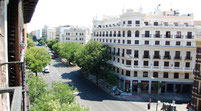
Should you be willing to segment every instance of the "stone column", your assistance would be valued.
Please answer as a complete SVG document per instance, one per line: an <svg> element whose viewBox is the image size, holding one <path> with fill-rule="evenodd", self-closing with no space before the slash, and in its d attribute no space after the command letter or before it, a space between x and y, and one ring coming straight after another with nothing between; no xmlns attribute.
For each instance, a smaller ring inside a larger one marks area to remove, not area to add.
<svg viewBox="0 0 201 111"><path fill-rule="evenodd" d="M159 90L158 88L158 94L161 94L161 90L162 86ZM159 85L163 82L161 82L160 80ZM161 86L159 86L159 87L160 87Z"/></svg>
<svg viewBox="0 0 201 111"><path fill-rule="evenodd" d="M151 94L151 82L153 81L149 80L149 86L148 93Z"/></svg>
<svg viewBox="0 0 201 111"><path fill-rule="evenodd" d="M138 94L139 93L141 93L141 88L139 86L137 89ZM141 83L141 80L138 80L138 83Z"/></svg>

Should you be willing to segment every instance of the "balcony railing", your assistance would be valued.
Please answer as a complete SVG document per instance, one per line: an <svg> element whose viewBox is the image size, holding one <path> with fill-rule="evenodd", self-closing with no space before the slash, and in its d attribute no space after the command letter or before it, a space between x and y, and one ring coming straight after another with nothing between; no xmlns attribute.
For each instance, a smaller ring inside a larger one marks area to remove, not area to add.
<svg viewBox="0 0 201 111"><path fill-rule="evenodd" d="M167 59L171 59L171 56L165 56L162 58Z"/></svg>
<svg viewBox="0 0 201 111"><path fill-rule="evenodd" d="M187 56L186 55L185 60L192 60L192 57L191 56Z"/></svg>
<svg viewBox="0 0 201 111"><path fill-rule="evenodd" d="M174 59L182 60L181 59L183 58L180 56L175 56Z"/></svg>
<svg viewBox="0 0 201 111"><path fill-rule="evenodd" d="M183 36L184 35L174 35L175 38L181 38L182 40Z"/></svg>
<svg viewBox="0 0 201 111"><path fill-rule="evenodd" d="M154 38L161 38L163 36L159 34L154 34Z"/></svg>
<svg viewBox="0 0 201 111"><path fill-rule="evenodd" d="M19 87L15 87L3 88L0 89L0 94L5 93L13 93L13 96L11 104L11 111L22 111L21 107L22 105L22 88L20 85Z"/></svg>
<svg viewBox="0 0 201 111"><path fill-rule="evenodd" d="M160 55L155 55L154 54L153 59L160 59L161 58Z"/></svg>
<svg viewBox="0 0 201 111"><path fill-rule="evenodd" d="M149 60L150 56L148 55L143 55L143 58L148 58Z"/></svg>
<svg viewBox="0 0 201 111"><path fill-rule="evenodd" d="M195 37L192 35L186 35L186 37L185 35L186 39L193 39Z"/></svg>
<svg viewBox="0 0 201 111"><path fill-rule="evenodd" d="M165 38L172 38L172 35L164 35Z"/></svg>
<svg viewBox="0 0 201 111"><path fill-rule="evenodd" d="M142 37L149 38L151 38L151 34L147 35L146 34L142 34Z"/></svg>

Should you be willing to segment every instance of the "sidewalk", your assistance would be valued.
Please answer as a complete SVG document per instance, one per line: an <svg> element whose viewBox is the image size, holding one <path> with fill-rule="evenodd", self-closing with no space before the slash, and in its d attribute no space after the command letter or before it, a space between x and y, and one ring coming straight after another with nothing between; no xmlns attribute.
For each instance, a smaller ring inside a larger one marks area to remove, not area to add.
<svg viewBox="0 0 201 111"><path fill-rule="evenodd" d="M187 95L183 94L174 94L170 93L162 94L154 94L140 93L136 93L132 94L128 93L131 95L127 95L121 96L123 95L118 96L114 95L113 91L112 90L112 86L102 80L99 80L99 82L98 87L99 87L114 97L115 97L121 100L125 100L127 101L134 102L136 104L145 104L147 108L147 104L149 103L149 99L151 98L151 109L146 111L156 111L157 104L157 100L161 101L162 102L158 104L158 111L162 111L160 110L162 107L163 103L167 102L171 104L173 99L174 101L175 99L177 111L187 111L186 107L187 105L187 103L190 99L191 98ZM94 83L96 83L96 77L93 75L89 74L87 79L93 82ZM184 103L182 102L186 102L185 104L177 104L178 103Z"/></svg>

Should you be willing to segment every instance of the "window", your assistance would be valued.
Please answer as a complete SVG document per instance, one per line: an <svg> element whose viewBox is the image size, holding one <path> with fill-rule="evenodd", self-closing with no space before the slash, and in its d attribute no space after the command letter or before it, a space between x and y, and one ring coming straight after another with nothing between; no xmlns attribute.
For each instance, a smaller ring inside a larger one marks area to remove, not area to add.
<svg viewBox="0 0 201 111"><path fill-rule="evenodd" d="M154 61L154 66L159 66L159 61Z"/></svg>
<svg viewBox="0 0 201 111"><path fill-rule="evenodd" d="M116 31L114 31L113 37L116 37Z"/></svg>
<svg viewBox="0 0 201 111"><path fill-rule="evenodd" d="M131 60L126 60L126 65L131 65Z"/></svg>
<svg viewBox="0 0 201 111"><path fill-rule="evenodd" d="M166 31L166 38L170 38L171 36L171 32L170 31Z"/></svg>
<svg viewBox="0 0 201 111"><path fill-rule="evenodd" d="M173 24L176 26L178 26L178 23L176 22Z"/></svg>
<svg viewBox="0 0 201 111"><path fill-rule="evenodd" d="M177 31L176 38L181 38L181 31Z"/></svg>
<svg viewBox="0 0 201 111"><path fill-rule="evenodd" d="M153 77L158 78L158 72L153 72Z"/></svg>
<svg viewBox="0 0 201 111"><path fill-rule="evenodd" d="M179 73L174 73L174 78L178 79L179 77Z"/></svg>
<svg viewBox="0 0 201 111"><path fill-rule="evenodd" d="M117 73L119 73L119 68L117 68Z"/></svg>
<svg viewBox="0 0 201 111"><path fill-rule="evenodd" d="M119 60L120 60L118 57L117 61L119 64Z"/></svg>
<svg viewBox="0 0 201 111"><path fill-rule="evenodd" d="M127 44L131 44L131 40L127 40Z"/></svg>
<svg viewBox="0 0 201 111"><path fill-rule="evenodd" d="M128 24L132 24L132 21L128 21Z"/></svg>
<svg viewBox="0 0 201 111"><path fill-rule="evenodd" d="M139 40L135 40L135 44L139 44Z"/></svg>
<svg viewBox="0 0 201 111"><path fill-rule="evenodd" d="M164 22L164 26L168 26L168 22Z"/></svg>
<svg viewBox="0 0 201 111"><path fill-rule="evenodd" d="M170 41L165 41L165 45L170 45Z"/></svg>
<svg viewBox="0 0 201 111"><path fill-rule="evenodd" d="M176 45L178 46L182 45L180 43L180 41L176 41Z"/></svg>
<svg viewBox="0 0 201 111"><path fill-rule="evenodd" d="M124 71L123 68L121 74L124 75Z"/></svg>
<svg viewBox="0 0 201 111"><path fill-rule="evenodd" d="M151 33L149 31L145 31L145 37L149 37L149 33Z"/></svg>
<svg viewBox="0 0 201 111"><path fill-rule="evenodd" d="M152 58L156 59L160 59L160 54L159 53L161 52L157 51L154 51L154 57Z"/></svg>
<svg viewBox="0 0 201 111"><path fill-rule="evenodd" d="M187 32L187 38L192 38L192 32Z"/></svg>
<svg viewBox="0 0 201 111"><path fill-rule="evenodd" d="M122 59L122 64L124 64L124 59Z"/></svg>
<svg viewBox="0 0 201 111"><path fill-rule="evenodd" d="M131 54L132 52L132 50L131 49L127 49L126 52L126 54Z"/></svg>
<svg viewBox="0 0 201 111"><path fill-rule="evenodd" d="M118 43L120 43L120 39L118 39Z"/></svg>
<svg viewBox="0 0 201 111"><path fill-rule="evenodd" d="M134 65L138 65L138 61L135 60L134 63Z"/></svg>
<svg viewBox="0 0 201 111"><path fill-rule="evenodd" d="M116 43L116 39L114 39L114 43Z"/></svg>
<svg viewBox="0 0 201 111"><path fill-rule="evenodd" d="M160 41L155 41L155 45L160 45Z"/></svg>
<svg viewBox="0 0 201 111"><path fill-rule="evenodd" d="M145 25L148 26L148 22L144 22Z"/></svg>
<svg viewBox="0 0 201 111"><path fill-rule="evenodd" d="M124 24L127 22L123 21L123 25Z"/></svg>
<svg viewBox="0 0 201 111"><path fill-rule="evenodd" d="M144 58L149 58L149 51L144 51Z"/></svg>
<svg viewBox="0 0 201 111"><path fill-rule="evenodd" d="M163 74L163 78L168 78L168 72L164 72Z"/></svg>
<svg viewBox="0 0 201 111"><path fill-rule="evenodd" d="M122 35L123 35L124 38L125 36L125 32L124 30Z"/></svg>
<svg viewBox="0 0 201 111"><path fill-rule="evenodd" d="M148 77L148 72L143 72L143 77Z"/></svg>
<svg viewBox="0 0 201 111"><path fill-rule="evenodd" d="M155 37L158 38L160 37L160 31L155 31Z"/></svg>
<svg viewBox="0 0 201 111"><path fill-rule="evenodd" d="M188 60L191 60L191 52L190 51L186 51L186 58L184 59Z"/></svg>
<svg viewBox="0 0 201 111"><path fill-rule="evenodd" d="M112 39L110 39L110 43L112 43Z"/></svg>
<svg viewBox="0 0 201 111"><path fill-rule="evenodd" d="M189 73L185 73L185 79L189 79Z"/></svg>
<svg viewBox="0 0 201 111"><path fill-rule="evenodd" d="M130 76L130 71L126 70L126 76Z"/></svg>
<svg viewBox="0 0 201 111"><path fill-rule="evenodd" d="M125 44L125 40L123 40L122 43Z"/></svg>
<svg viewBox="0 0 201 111"><path fill-rule="evenodd" d="M148 66L149 62L150 61L144 61L144 66Z"/></svg>
<svg viewBox="0 0 201 111"><path fill-rule="evenodd" d="M110 37L112 37L112 31L110 31Z"/></svg>
<svg viewBox="0 0 201 111"><path fill-rule="evenodd" d="M137 71L134 71L134 77L137 77Z"/></svg>
<svg viewBox="0 0 201 111"><path fill-rule="evenodd" d="M187 42L186 44L187 46L191 46L191 42Z"/></svg>
<svg viewBox="0 0 201 111"><path fill-rule="evenodd" d="M189 67L188 68L190 67L190 62L186 62L185 67Z"/></svg>
<svg viewBox="0 0 201 111"><path fill-rule="evenodd" d="M175 62L175 66L173 67L180 67L180 62Z"/></svg>
<svg viewBox="0 0 201 111"><path fill-rule="evenodd" d="M176 51L175 54L175 59L181 59L180 55L180 51Z"/></svg>
<svg viewBox="0 0 201 111"><path fill-rule="evenodd" d="M135 24L140 24L140 21L135 21Z"/></svg>
<svg viewBox="0 0 201 111"><path fill-rule="evenodd" d="M115 57L113 57L113 61L115 61Z"/></svg>
<svg viewBox="0 0 201 111"><path fill-rule="evenodd" d="M167 67L169 67L169 62L164 62L164 66Z"/></svg>
<svg viewBox="0 0 201 111"><path fill-rule="evenodd" d="M134 53L134 58L138 58L138 50L135 50Z"/></svg>
<svg viewBox="0 0 201 111"><path fill-rule="evenodd" d="M118 31L118 37L121 37L121 31Z"/></svg>
<svg viewBox="0 0 201 111"><path fill-rule="evenodd" d="M139 33L140 35L139 31L135 31L135 37L139 37Z"/></svg>
<svg viewBox="0 0 201 111"><path fill-rule="evenodd" d="M147 39L144 44L147 45L149 45L149 41Z"/></svg>
<svg viewBox="0 0 201 111"><path fill-rule="evenodd" d="M131 31L129 29L127 32L127 37L131 37Z"/></svg>
<svg viewBox="0 0 201 111"><path fill-rule="evenodd" d="M158 26L158 22L154 22L154 26Z"/></svg>

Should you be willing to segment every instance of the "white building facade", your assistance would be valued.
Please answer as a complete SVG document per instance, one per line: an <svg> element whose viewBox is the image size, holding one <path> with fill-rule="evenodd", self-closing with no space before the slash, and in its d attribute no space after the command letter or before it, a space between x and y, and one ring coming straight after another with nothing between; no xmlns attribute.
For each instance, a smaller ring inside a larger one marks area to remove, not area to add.
<svg viewBox="0 0 201 111"><path fill-rule="evenodd" d="M163 12L159 12L154 14L143 14L138 12L134 12L131 10L127 10L127 12L115 18L106 19L93 21L93 40L105 44L109 45L112 56L110 63L113 64L113 70L118 74L119 80L118 87L123 90L128 92L139 93L191 93L192 89L193 77L193 71L195 64L196 47L195 40L196 30L193 24L193 16L190 14L181 16L174 11Z"/></svg>
<svg viewBox="0 0 201 111"><path fill-rule="evenodd" d="M56 38L56 28L54 27L49 27L47 30L47 40L57 39Z"/></svg>
<svg viewBox="0 0 201 111"><path fill-rule="evenodd" d="M89 29L88 28L84 28L74 27L73 26L69 27L70 28L64 30L64 34L62 40L60 41L65 42L75 42L81 44L87 44L87 43L91 38L91 33Z"/></svg>

